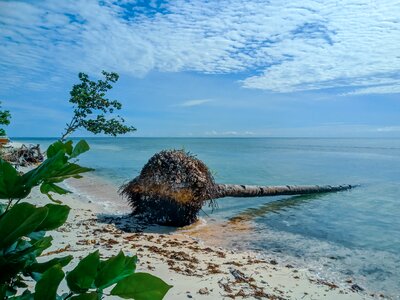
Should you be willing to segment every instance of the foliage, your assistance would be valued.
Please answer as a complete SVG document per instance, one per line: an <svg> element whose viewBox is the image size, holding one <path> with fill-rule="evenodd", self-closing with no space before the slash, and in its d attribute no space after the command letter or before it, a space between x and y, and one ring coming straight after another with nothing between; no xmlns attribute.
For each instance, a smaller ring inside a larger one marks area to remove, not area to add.
<svg viewBox="0 0 400 300"><path fill-rule="evenodd" d="M103 133L108 135L115 136L119 134L124 134L136 130L134 127L125 125L124 119L118 115L117 117L108 119L105 115L109 114L113 114L116 110L120 110L122 106L120 102L116 100L110 100L105 97L107 92L112 88L112 83L116 83L120 76L116 73L103 71L102 73L106 80L98 80L97 82L90 80L88 75L84 73L79 73L79 77L80 83L74 85L70 93L70 98L69 102L73 104L74 115L71 121L67 126L62 136L62 140L73 132L79 128L83 128L95 134Z"/></svg>
<svg viewBox="0 0 400 300"><path fill-rule="evenodd" d="M111 288L110 295L118 296L125 299L147 300L154 299L162 299L171 287L158 278L146 273L135 273L137 257L125 256L122 252L105 260L100 259L100 253L96 251L88 255L80 261L75 268L65 274L63 268L71 262L73 256L56 257L44 262L39 262L38 257L51 246L52 238L45 233L58 228L67 220L70 208L65 205L51 203L41 207L25 202L17 203L22 199L27 198L33 187L40 186L40 191L48 196L51 200L55 201L50 193L62 195L69 192L57 184L68 178L81 178L81 174L92 170L76 165L76 157L90 149L86 141L80 141L74 148L71 141L65 142L58 141L50 146L47 151L48 158L38 167L24 174L19 174L11 165L0 158L0 199L8 199L8 205L1 205L0 218L0 299L39 300L71 299L80 300L98 300L109 294L103 290ZM65 279L70 292L62 295L57 294L58 286ZM30 276L35 282L34 290L28 287L27 280Z"/></svg>
<svg viewBox="0 0 400 300"><path fill-rule="evenodd" d="M1 110L1 101L0 103L0 125L4 125L6 126L10 124L11 116L10 112L7 110ZM0 136L5 136L6 134L5 130L2 128L0 128Z"/></svg>
<svg viewBox="0 0 400 300"><path fill-rule="evenodd" d="M58 141L49 146L47 153L47 158L41 165L22 175L6 161L0 159L0 199L9 199L9 207L14 200L19 201L27 197L34 186L40 186L40 191L48 196L53 202L60 202L54 199L51 193L63 195L70 192L57 184L69 178L82 178L81 174L92 170L92 169L79 166L72 160L81 154L89 150L89 146L85 140L80 140L74 148L71 141L65 142Z"/></svg>

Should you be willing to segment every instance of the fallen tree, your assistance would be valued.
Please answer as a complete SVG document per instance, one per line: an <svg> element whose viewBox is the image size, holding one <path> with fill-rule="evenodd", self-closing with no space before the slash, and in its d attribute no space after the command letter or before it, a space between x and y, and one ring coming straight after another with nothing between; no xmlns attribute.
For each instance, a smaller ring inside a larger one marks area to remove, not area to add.
<svg viewBox="0 0 400 300"><path fill-rule="evenodd" d="M148 222L153 223L174 226L183 226L188 225L196 221L199 212L204 204L216 205L215 199L226 197L259 197L285 195L298 195L322 193L343 191L355 187L351 185L340 185L336 186L326 185L321 186L317 185L303 186L288 185L284 186L263 186L220 184L215 183L214 179L208 167L201 161L194 156L181 150L160 151L152 157L141 170L140 175L121 187L120 191L121 195L127 198L132 209L133 215L140 216Z"/></svg>
<svg viewBox="0 0 400 300"><path fill-rule="evenodd" d="M2 149L1 157L5 160L18 167L19 166L25 167L26 166L38 164L44 161L44 156L40 149L40 144L34 145L29 145L27 146L24 144L19 147L10 147Z"/></svg>

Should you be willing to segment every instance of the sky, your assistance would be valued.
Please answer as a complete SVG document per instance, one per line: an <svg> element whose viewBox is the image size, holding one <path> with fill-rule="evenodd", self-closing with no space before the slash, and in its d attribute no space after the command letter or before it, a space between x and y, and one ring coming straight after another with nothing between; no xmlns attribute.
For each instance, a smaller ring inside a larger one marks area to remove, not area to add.
<svg viewBox="0 0 400 300"><path fill-rule="evenodd" d="M138 131L127 136L153 137L400 137L400 4L398 0L287 0L223 0L129 1L125 0L41 1L0 1L0 98L3 108L10 110L13 116L12 124L6 129L10 137L58 137L72 116L72 108L68 100L72 85L78 82L77 73L85 72L93 79L100 79L102 70L117 72L121 77L107 96L124 104L121 113L130 125L134 125ZM77 136L91 136L86 131L77 131Z"/></svg>

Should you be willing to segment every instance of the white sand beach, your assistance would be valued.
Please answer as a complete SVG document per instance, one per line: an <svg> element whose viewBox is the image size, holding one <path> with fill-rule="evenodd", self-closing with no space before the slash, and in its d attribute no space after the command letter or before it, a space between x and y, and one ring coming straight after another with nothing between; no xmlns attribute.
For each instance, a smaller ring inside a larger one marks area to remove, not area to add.
<svg viewBox="0 0 400 300"><path fill-rule="evenodd" d="M305 269L299 269L289 264L281 265L276 261L261 259L256 253L246 252L238 252L209 245L198 238L174 232L169 234L167 227L154 226L146 229L127 215L120 215L121 211L129 209L122 199L116 200L117 190L108 185L89 178L69 183L73 190L81 190L81 194L73 193L62 198L63 203L72 207L68 222L57 231L51 233L54 239L52 248L42 258L47 260L55 255L72 254L75 259L65 270L71 269L76 264L76 260L99 248L102 257L108 257L122 251L129 255L137 255L139 260L137 270L157 275L173 287L166 295L166 300L187 299L301 299L368 299L373 297L356 292L350 287L355 283L349 282L346 287L318 278ZM48 203L48 199L36 190L26 201L38 204ZM110 215L110 209L115 211L116 215ZM108 203L106 197L111 197ZM96 202L96 197L101 199Z"/></svg>

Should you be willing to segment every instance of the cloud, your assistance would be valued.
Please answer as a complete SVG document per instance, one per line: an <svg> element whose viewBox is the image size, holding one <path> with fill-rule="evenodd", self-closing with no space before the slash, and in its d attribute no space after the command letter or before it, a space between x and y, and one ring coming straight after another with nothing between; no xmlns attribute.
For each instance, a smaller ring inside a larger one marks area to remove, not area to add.
<svg viewBox="0 0 400 300"><path fill-rule="evenodd" d="M390 93L394 94L396 93L400 93L400 80L398 81L393 81L393 84L374 86L357 89L351 92L346 93L345 95L355 95L376 94L385 94Z"/></svg>
<svg viewBox="0 0 400 300"><path fill-rule="evenodd" d="M254 136L255 134L254 132L250 131L236 131L232 130L226 131L221 131L212 130L210 131L205 132L206 137L207 136L239 136L237 137L246 136Z"/></svg>
<svg viewBox="0 0 400 300"><path fill-rule="evenodd" d="M177 106L185 107L189 107L198 106L214 101L210 99L200 99L198 100L189 100L181 103Z"/></svg>
<svg viewBox="0 0 400 300"><path fill-rule="evenodd" d="M67 72L75 73L81 70L93 73L105 69L142 77L151 71L171 72L192 71L208 74L226 74L244 72L249 75L241 81L243 87L282 92L290 92L344 87L353 89L355 93L398 93L398 83L400 68L400 56L398 52L400 41L400 7L397 1L328 0L323 2L314 0L272 1L253 0L202 1L198 0L141 3L125 1L52 1L48 0L38 2L0 1L0 20L2 24L0 43L0 72L3 76L2 88L20 86L25 82L38 81L39 86L50 76L63 76Z"/></svg>
<svg viewBox="0 0 400 300"><path fill-rule="evenodd" d="M376 131L381 132L400 132L400 126L387 126L385 127L381 127L376 129Z"/></svg>

